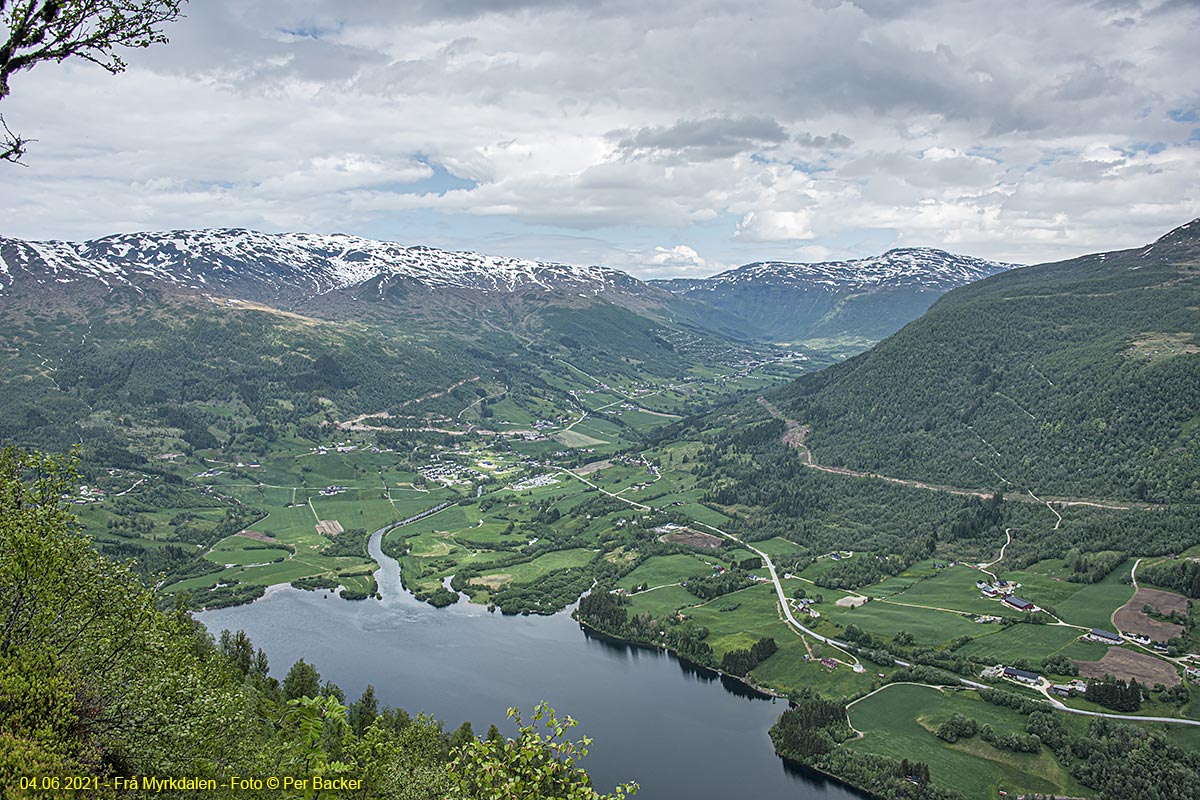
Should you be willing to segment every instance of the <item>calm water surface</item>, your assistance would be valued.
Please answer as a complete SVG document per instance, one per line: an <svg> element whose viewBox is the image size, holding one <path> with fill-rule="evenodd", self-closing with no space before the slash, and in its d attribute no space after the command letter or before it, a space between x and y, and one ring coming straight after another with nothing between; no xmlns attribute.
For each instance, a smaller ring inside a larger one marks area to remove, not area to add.
<svg viewBox="0 0 1200 800"><path fill-rule="evenodd" d="M372 554L383 566L377 576L384 599L348 603L327 593L278 588L251 605L205 612L196 616L213 632L242 629L269 655L273 674L280 677L301 656L355 699L370 682L383 704L431 713L450 729L469 719L478 735L494 722L509 736L514 730L504 717L508 705L527 711L542 700L581 721L576 733L594 738L591 754L583 763L600 789L607 791L618 782L635 779L642 787L637 797L652 800L713 800L738 797L855 800L862 796L820 778L788 768L774 753L766 731L786 705L750 695L738 684L692 668L661 652L628 646L586 633L565 612L551 617L505 617L465 603L439 610L419 602L400 589L396 562L378 552L378 535L372 538Z"/></svg>

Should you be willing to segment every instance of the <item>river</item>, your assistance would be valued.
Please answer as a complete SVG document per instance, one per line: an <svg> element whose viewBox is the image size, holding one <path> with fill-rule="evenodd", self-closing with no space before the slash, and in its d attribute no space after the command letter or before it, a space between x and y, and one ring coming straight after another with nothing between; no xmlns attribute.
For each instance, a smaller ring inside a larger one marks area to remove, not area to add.
<svg viewBox="0 0 1200 800"><path fill-rule="evenodd" d="M213 632L242 629L268 654L273 674L280 677L300 657L317 666L323 678L337 682L352 700L371 682L382 704L431 713L450 729L469 719L478 735L494 722L509 736L514 730L504 717L508 705L527 711L542 700L580 720L575 734L593 737L592 753L583 762L600 790L609 791L616 783L634 779L643 787L637 797L652 800L722 800L733 797L855 800L862 796L818 776L791 768L775 755L766 731L786 706L751 694L741 684L689 666L666 653L630 646L585 632L566 612L548 617L506 617L464 603L438 610L418 601L401 588L397 562L380 552L378 533L371 538L370 553L382 566L377 576L383 600L348 602L324 592L305 592L286 587L275 588L254 604L204 612L196 616Z"/></svg>

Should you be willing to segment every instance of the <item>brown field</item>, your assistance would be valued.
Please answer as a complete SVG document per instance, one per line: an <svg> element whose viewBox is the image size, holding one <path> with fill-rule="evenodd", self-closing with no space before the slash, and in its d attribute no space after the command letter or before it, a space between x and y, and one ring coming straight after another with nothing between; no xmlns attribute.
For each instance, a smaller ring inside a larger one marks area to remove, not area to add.
<svg viewBox="0 0 1200 800"><path fill-rule="evenodd" d="M1153 641L1165 641L1181 634L1182 626L1150 618L1143 613L1142 608L1148 604L1159 613L1170 614L1173 610L1187 614L1187 600L1182 595L1153 589L1139 588L1127 604L1116 611L1113 618L1119 630L1148 636Z"/></svg>
<svg viewBox="0 0 1200 800"><path fill-rule="evenodd" d="M317 533L326 536L335 536L345 531L339 521L335 520L321 520L315 526Z"/></svg>
<svg viewBox="0 0 1200 800"><path fill-rule="evenodd" d="M1187 614L1187 599L1182 595L1167 591L1144 588L1140 588L1130 602L1135 603L1139 609L1145 604L1149 604L1160 613L1168 615L1173 612Z"/></svg>
<svg viewBox="0 0 1200 800"><path fill-rule="evenodd" d="M242 530L235 535L262 542L273 542L275 541L274 537L261 532L249 530Z"/></svg>
<svg viewBox="0 0 1200 800"><path fill-rule="evenodd" d="M855 608L864 605L867 601L866 597L852 595L844 597L838 599L834 604L840 607Z"/></svg>
<svg viewBox="0 0 1200 800"><path fill-rule="evenodd" d="M1167 662L1149 655L1122 648L1110 648L1100 661L1074 661L1079 668L1081 676L1092 678L1101 678L1108 674L1121 679L1134 679L1146 686L1153 686L1160 683L1166 686L1173 686L1180 683L1180 677L1174 666Z"/></svg>
<svg viewBox="0 0 1200 800"><path fill-rule="evenodd" d="M511 574L501 574L477 577L471 580L471 584L479 585L491 590L495 590L501 588L511 581Z"/></svg>
<svg viewBox="0 0 1200 800"><path fill-rule="evenodd" d="M588 463L577 468L573 471L576 475L583 476L605 469L612 466L611 461L607 460L600 460Z"/></svg>
<svg viewBox="0 0 1200 800"><path fill-rule="evenodd" d="M659 540L668 543L678 544L699 549L715 550L721 547L723 539L717 536L689 529L664 534Z"/></svg>

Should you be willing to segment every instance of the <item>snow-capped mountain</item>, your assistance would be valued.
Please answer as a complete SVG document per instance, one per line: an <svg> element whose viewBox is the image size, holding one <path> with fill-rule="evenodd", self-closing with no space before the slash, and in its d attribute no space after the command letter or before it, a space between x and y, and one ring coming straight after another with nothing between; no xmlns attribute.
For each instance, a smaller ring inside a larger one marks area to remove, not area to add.
<svg viewBox="0 0 1200 800"><path fill-rule="evenodd" d="M871 258L814 263L756 262L704 279L677 279L650 282L688 300L697 300L747 320L746 334L780 341L796 341L815 338L851 337L865 344L885 337L921 314L944 292L1016 266L953 254L935 248L901 248Z"/></svg>
<svg viewBox="0 0 1200 800"><path fill-rule="evenodd" d="M723 287L748 283L769 284L799 288L824 287L833 290L852 291L883 286L916 286L946 290L1017 266L954 254L933 248L902 248L890 250L879 256L852 260L809 263L775 262L756 262L701 280L678 279L652 282L673 292L684 292L698 290L715 291Z"/></svg>
<svg viewBox="0 0 1200 800"><path fill-rule="evenodd" d="M342 234L324 235L299 233L269 234L241 229L206 230L119 234L81 243L53 241L31 242L0 238L0 294L26 279L45 285L94 282L107 288L169 286L226 296L289 305L370 283L379 292L399 284L432 290L464 290L483 293L509 293L527 291L565 291L590 295L619 291L653 290L622 272L604 267L581 267L383 242Z"/></svg>

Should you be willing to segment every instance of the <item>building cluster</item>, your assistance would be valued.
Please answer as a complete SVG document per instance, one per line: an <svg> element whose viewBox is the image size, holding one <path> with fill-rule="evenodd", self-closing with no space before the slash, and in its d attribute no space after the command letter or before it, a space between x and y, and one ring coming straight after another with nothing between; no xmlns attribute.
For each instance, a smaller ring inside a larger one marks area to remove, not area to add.
<svg viewBox="0 0 1200 800"><path fill-rule="evenodd" d="M557 484L559 480L554 474L539 474L525 479L508 487L511 490L518 491Z"/></svg>
<svg viewBox="0 0 1200 800"><path fill-rule="evenodd" d="M471 480L477 478L483 477L483 473L476 469L452 462L439 462L419 468L421 475L428 481L434 481L447 484Z"/></svg>
<svg viewBox="0 0 1200 800"><path fill-rule="evenodd" d="M61 499L68 502L72 502L77 505L86 505L99 502L105 499L106 494L105 490L95 487L87 485L80 485L78 491L78 495L62 494Z"/></svg>
<svg viewBox="0 0 1200 800"><path fill-rule="evenodd" d="M328 485L320 490L319 493L322 496L333 496L345 492L347 487L340 485Z"/></svg>
<svg viewBox="0 0 1200 800"><path fill-rule="evenodd" d="M820 612L813 607L816 601L812 598L800 598L792 601L797 610L808 615L811 619L817 619L821 617Z"/></svg>
<svg viewBox="0 0 1200 800"><path fill-rule="evenodd" d="M990 582L985 580L976 581L976 587L980 592L982 597L986 599L998 599L1010 608L1026 613L1031 613L1041 610L1037 605L1016 595L1015 591L1021 588L1021 584L1001 579L996 579Z"/></svg>
<svg viewBox="0 0 1200 800"><path fill-rule="evenodd" d="M1040 680L1040 676L1034 672L1000 664L984 669L981 676L985 678L996 679L1001 678L1021 683L1032 686L1038 684Z"/></svg>
<svg viewBox="0 0 1200 800"><path fill-rule="evenodd" d="M1048 690L1052 693L1062 697L1079 696L1083 696L1087 694L1087 685L1086 681L1076 679L1064 684L1051 684Z"/></svg>

